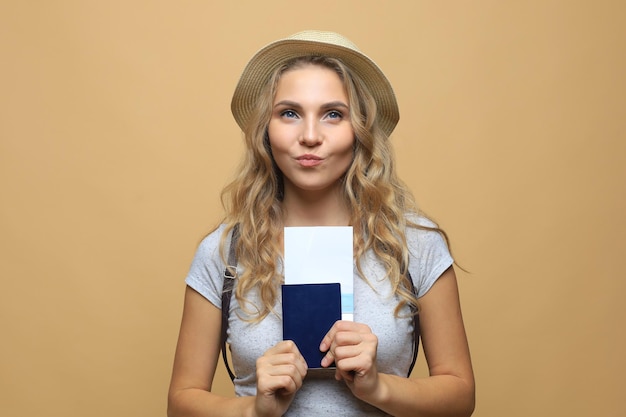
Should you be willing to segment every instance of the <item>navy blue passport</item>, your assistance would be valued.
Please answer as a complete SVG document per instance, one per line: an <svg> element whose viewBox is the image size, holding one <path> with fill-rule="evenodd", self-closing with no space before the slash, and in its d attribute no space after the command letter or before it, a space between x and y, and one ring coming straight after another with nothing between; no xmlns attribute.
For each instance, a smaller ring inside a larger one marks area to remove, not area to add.
<svg viewBox="0 0 626 417"><path fill-rule="evenodd" d="M319 351L319 346L324 336L336 321L341 319L341 295L339 283L324 283L320 284L294 284L282 286L283 332L283 340L293 340L305 359L309 368L321 368L320 362L325 354Z"/></svg>

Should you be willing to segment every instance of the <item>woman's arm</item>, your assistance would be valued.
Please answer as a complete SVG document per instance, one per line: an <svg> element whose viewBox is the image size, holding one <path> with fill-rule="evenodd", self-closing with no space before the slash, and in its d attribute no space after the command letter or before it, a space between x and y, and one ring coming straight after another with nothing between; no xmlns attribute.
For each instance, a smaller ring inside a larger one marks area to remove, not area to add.
<svg viewBox="0 0 626 417"><path fill-rule="evenodd" d="M182 321L177 347L168 398L168 417L184 416L203 417L217 416L221 417L238 416L280 416L286 411L295 393L300 387L306 371L306 364L293 343L282 342L267 351L257 362L257 396L232 398L219 396L210 392L220 352L221 311L193 289L187 286Z"/></svg>
<svg viewBox="0 0 626 417"><path fill-rule="evenodd" d="M377 339L360 325L343 322L333 327L321 347L329 350L328 359L323 363L330 363L335 359L338 369L337 378L345 380L355 396L394 416L470 416L474 410L475 390L473 373L468 345L462 318L457 285L454 271L452 266L442 274L433 286L420 300L420 327L425 355L429 368L430 377L411 379L377 372L375 362Z"/></svg>

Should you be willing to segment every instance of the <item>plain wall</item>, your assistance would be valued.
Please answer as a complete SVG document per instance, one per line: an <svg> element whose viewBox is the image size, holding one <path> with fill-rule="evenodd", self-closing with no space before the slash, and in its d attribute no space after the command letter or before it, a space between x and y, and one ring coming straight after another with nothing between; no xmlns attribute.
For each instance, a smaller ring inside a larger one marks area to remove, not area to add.
<svg viewBox="0 0 626 417"><path fill-rule="evenodd" d="M420 204L451 236L455 257L471 274L459 272L460 289L477 381L477 416L624 416L626 409L622 398L626 345L622 262L626 254L626 76L625 4L620 1L337 1L294 3L279 1L111 1L1 1L0 15L0 416L163 416L181 312L185 275L198 242L220 219L219 191L233 173L241 151L240 133L230 113L230 98L239 75L250 56L265 43L304 29L335 30L348 36L379 64L395 86L402 118L393 136L400 173L414 191ZM230 395L232 387L221 366L215 390Z"/></svg>

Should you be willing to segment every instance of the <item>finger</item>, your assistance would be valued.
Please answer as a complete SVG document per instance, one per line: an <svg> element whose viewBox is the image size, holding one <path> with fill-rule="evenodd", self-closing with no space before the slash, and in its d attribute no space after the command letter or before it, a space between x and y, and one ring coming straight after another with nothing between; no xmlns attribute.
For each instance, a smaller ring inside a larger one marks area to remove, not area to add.
<svg viewBox="0 0 626 417"><path fill-rule="evenodd" d="M278 354L268 355L260 357L257 361L257 368L272 374L276 372L272 369L280 369L281 366L289 366L294 367L295 371L302 377L306 375L308 367L305 360L299 352L290 352Z"/></svg>
<svg viewBox="0 0 626 417"><path fill-rule="evenodd" d="M322 353L330 349L331 345L336 333L337 333L342 325L342 321L338 319L331 327L320 343L319 349Z"/></svg>
<svg viewBox="0 0 626 417"><path fill-rule="evenodd" d="M273 354L291 352L299 352L299 351L295 343L291 340L284 340L277 343L265 352L267 354Z"/></svg>
<svg viewBox="0 0 626 417"><path fill-rule="evenodd" d="M298 367L292 364L286 364L282 365L273 367L265 374L266 376L279 381L286 377L284 382L288 385L285 386L293 385L293 388L297 388L301 386L303 381L303 374L299 371Z"/></svg>
<svg viewBox="0 0 626 417"><path fill-rule="evenodd" d="M332 351L333 350L329 350L324 356L321 361L320 364L323 368L326 368L330 366L334 363L334 355Z"/></svg>
<svg viewBox="0 0 626 417"><path fill-rule="evenodd" d="M333 351L333 355L336 363L340 361L348 358L357 357L364 354L368 354L370 350L361 345L346 345L342 346L337 346Z"/></svg>
<svg viewBox="0 0 626 417"><path fill-rule="evenodd" d="M297 358L304 363L305 363L304 359L301 353L295 343L291 340L286 340L278 343L266 351L263 356L268 357L276 356L276 358L281 357L277 355L293 355L293 357ZM286 356L285 358L290 358L290 356Z"/></svg>
<svg viewBox="0 0 626 417"><path fill-rule="evenodd" d="M262 375L258 377L257 384L257 392L260 394L272 396L278 393L285 394L295 393L303 383L289 375Z"/></svg>
<svg viewBox="0 0 626 417"><path fill-rule="evenodd" d="M285 349L285 353L286 357L282 358L282 359L287 361L287 363L294 363L297 367L299 374L303 377L306 375L308 368L306 361L302 355L296 344L290 340L279 342L280 348Z"/></svg>
<svg viewBox="0 0 626 417"><path fill-rule="evenodd" d="M343 335L342 332L336 334L335 338L330 347L324 356L321 361L321 367L329 367L341 357L340 354L344 355L348 353L347 349L342 353L338 350L344 345L351 346L358 345L360 339L356 336Z"/></svg>
<svg viewBox="0 0 626 417"><path fill-rule="evenodd" d="M366 333L360 333L352 331L340 331L335 334L335 337L331 346L333 347L342 346L358 345L364 342L366 337Z"/></svg>
<svg viewBox="0 0 626 417"><path fill-rule="evenodd" d="M338 334L344 332L349 332L364 333L371 332L368 326L350 321L339 320L335 322L331 328L324 337L320 343L319 349L321 352L325 352L330 349L331 349L333 342Z"/></svg>
<svg viewBox="0 0 626 417"><path fill-rule="evenodd" d="M343 373L350 373L355 374L358 376L363 376L367 374L375 366L374 359L370 355L366 354L360 354L358 355L345 357L336 361L336 366L339 371Z"/></svg>
<svg viewBox="0 0 626 417"><path fill-rule="evenodd" d="M295 363L290 361L286 362L281 361L277 364L271 363L274 361L268 360L259 360L257 368L257 385L260 392L268 393L280 391L284 394L292 393L296 391L302 386L304 378L306 374L306 363L304 367L299 362Z"/></svg>
<svg viewBox="0 0 626 417"><path fill-rule="evenodd" d="M322 359L321 364L322 368L330 366L337 360L338 356L336 350L338 346L358 345L366 343L373 343L375 352L377 344L377 338L372 332L370 327L364 324L350 321L337 321L328 332L320 345L320 351L327 353Z"/></svg>

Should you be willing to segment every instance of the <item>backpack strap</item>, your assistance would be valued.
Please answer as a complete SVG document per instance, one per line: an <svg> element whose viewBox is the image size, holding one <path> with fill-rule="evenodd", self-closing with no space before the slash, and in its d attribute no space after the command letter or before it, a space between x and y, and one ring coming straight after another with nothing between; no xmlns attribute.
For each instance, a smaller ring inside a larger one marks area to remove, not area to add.
<svg viewBox="0 0 626 417"><path fill-rule="evenodd" d="M419 315L416 307L412 306L411 311L413 319L414 332L413 345L412 360L407 376L408 377L410 376L415 365L417 359L419 346L420 336L420 328ZM407 268L407 278L410 284L411 292L417 297L417 292L414 285L412 278Z"/></svg>
<svg viewBox="0 0 626 417"><path fill-rule="evenodd" d="M229 321L229 312L232 293L234 286L234 282L237 277L236 243L239 237L239 227L237 223L233 228L228 256L228 264L225 269L223 275L222 306L221 344L221 348L223 360L232 382L236 377L230 367L227 356L226 347L227 334Z"/></svg>
<svg viewBox="0 0 626 417"><path fill-rule="evenodd" d="M239 237L239 225L237 224L233 227L228 256L228 264L224 271L224 276L222 296L222 315L221 338L221 348L223 360L232 382L236 377L230 367L227 356L226 347L227 334L229 322L229 311L233 287L234 289L234 282L237 277L236 245ZM412 313L414 329L412 360L407 377L410 375L415 365L418 354L420 332L419 315L412 306ZM407 269L407 277L413 294L417 295L412 278L409 271Z"/></svg>

